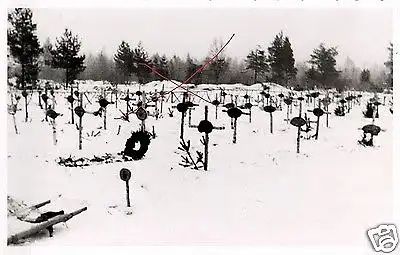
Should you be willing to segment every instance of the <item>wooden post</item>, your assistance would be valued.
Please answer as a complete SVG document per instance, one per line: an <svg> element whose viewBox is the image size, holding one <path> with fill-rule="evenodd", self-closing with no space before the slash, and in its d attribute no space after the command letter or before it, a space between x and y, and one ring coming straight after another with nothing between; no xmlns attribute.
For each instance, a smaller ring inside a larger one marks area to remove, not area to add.
<svg viewBox="0 0 400 255"><path fill-rule="evenodd" d="M115 88L115 103L117 109L118 107L118 83L116 83Z"/></svg>
<svg viewBox="0 0 400 255"><path fill-rule="evenodd" d="M47 104L48 106L47 101L49 99L45 100L44 105L45 103L45 120L48 121L47 114L48 107ZM47 86L45 86L45 94L47 97Z"/></svg>
<svg viewBox="0 0 400 255"><path fill-rule="evenodd" d="M38 94L39 106L42 110L43 108L41 101L41 90L38 90Z"/></svg>
<svg viewBox="0 0 400 255"><path fill-rule="evenodd" d="M316 126L317 124L316 131L315 139L318 140L319 128L320 116L317 116L317 121Z"/></svg>
<svg viewBox="0 0 400 255"><path fill-rule="evenodd" d="M234 128L233 139L233 143L236 144L237 130L237 118L233 118L234 120Z"/></svg>
<svg viewBox="0 0 400 255"><path fill-rule="evenodd" d="M127 203L127 207L130 207L130 203L129 188L129 180L127 180L126 183L126 195Z"/></svg>
<svg viewBox="0 0 400 255"><path fill-rule="evenodd" d="M79 150L82 150L82 117L84 116L79 116L79 148L78 146ZM79 106L83 107L82 106L83 97L82 99L82 93L80 93L79 104Z"/></svg>
<svg viewBox="0 0 400 255"><path fill-rule="evenodd" d="M209 134L207 133L205 133L204 148L204 170L207 171L208 169L208 148L209 138ZM207 122L208 118L208 106L205 106L205 119Z"/></svg>
<svg viewBox="0 0 400 255"><path fill-rule="evenodd" d="M106 124L106 117L107 113L106 111L106 107L103 107L104 114L103 121L103 127L105 131L107 129ZM106 92L103 88L102 90L103 98L106 99Z"/></svg>
<svg viewBox="0 0 400 255"><path fill-rule="evenodd" d="M219 105L215 104L215 117L216 121L218 117L218 106ZM218 95L216 92L215 99L216 100L218 100ZM220 99L221 101L221 98Z"/></svg>
<svg viewBox="0 0 400 255"><path fill-rule="evenodd" d="M301 117L302 111L302 102L300 99L299 102L300 100L299 105L299 117Z"/></svg>
<svg viewBox="0 0 400 255"><path fill-rule="evenodd" d="M55 96L55 92L56 91L52 90L54 92L52 96L52 100L53 106L52 104L52 109L55 110L56 101Z"/></svg>
<svg viewBox="0 0 400 255"><path fill-rule="evenodd" d="M192 116L191 111L192 111L191 107L187 110L189 111L189 115L188 113L189 117L188 124L191 125L191 114Z"/></svg>
<svg viewBox="0 0 400 255"><path fill-rule="evenodd" d="M249 122L250 124L252 119L251 116L252 118L251 112L252 114L251 110L251 106L249 109Z"/></svg>
<svg viewBox="0 0 400 255"><path fill-rule="evenodd" d="M12 107L16 109L15 110L16 111L12 113L13 117L13 122L16 134L18 134L18 131L16 121L16 117L15 117L17 110L17 105L16 103L15 107L14 106L14 102L13 95L11 92L11 103ZM13 110L15 109L12 110L15 111Z"/></svg>
<svg viewBox="0 0 400 255"><path fill-rule="evenodd" d="M74 124L74 111L73 104L73 100L71 100L71 123ZM71 83L71 87L70 94L72 98L73 96L73 86Z"/></svg>
<svg viewBox="0 0 400 255"><path fill-rule="evenodd" d="M53 135L53 144L56 145L57 145L57 141L56 126L56 120L54 119L52 119L52 123Z"/></svg>
<svg viewBox="0 0 400 255"><path fill-rule="evenodd" d="M185 112L182 112L181 115L181 125L180 134L180 138L183 139L184 133L184 122ZM186 97L184 93L183 99L183 103L185 103Z"/></svg>
<svg viewBox="0 0 400 255"><path fill-rule="evenodd" d="M289 111L290 105L287 105L287 122L289 125Z"/></svg>
<svg viewBox="0 0 400 255"><path fill-rule="evenodd" d="M28 122L28 105L27 100L27 96L28 95L24 96L25 100L25 122ZM26 92L25 89L24 91Z"/></svg>
<svg viewBox="0 0 400 255"><path fill-rule="evenodd" d="M159 116L158 111L158 103L157 105L158 101L159 100L155 101L151 100L153 101L155 105L154 104L155 109L156 119L157 121ZM153 97L157 97L157 90L156 89L154 94L155 96Z"/></svg>
<svg viewBox="0 0 400 255"><path fill-rule="evenodd" d="M300 133L301 127L298 127L297 138L297 153L300 153Z"/></svg>
<svg viewBox="0 0 400 255"><path fill-rule="evenodd" d="M328 114L329 109L329 105L327 103L326 108L326 127L329 127L329 117L328 119L329 112Z"/></svg>
<svg viewBox="0 0 400 255"><path fill-rule="evenodd" d="M273 134L273 116L271 111L270 114L270 133Z"/></svg>
<svg viewBox="0 0 400 255"><path fill-rule="evenodd" d="M161 94L162 92L161 99L161 106L160 104L161 109L160 113L162 114L163 112L163 108L164 94L164 84L162 85L162 89Z"/></svg>
<svg viewBox="0 0 400 255"><path fill-rule="evenodd" d="M146 110L146 96L144 90L142 93L142 105L144 110ZM145 132L144 131L146 130L145 125L145 119L141 121L141 131Z"/></svg>
<svg viewBox="0 0 400 255"><path fill-rule="evenodd" d="M375 107L373 104L372 108L373 106L373 119L372 124L374 124L375 120Z"/></svg>

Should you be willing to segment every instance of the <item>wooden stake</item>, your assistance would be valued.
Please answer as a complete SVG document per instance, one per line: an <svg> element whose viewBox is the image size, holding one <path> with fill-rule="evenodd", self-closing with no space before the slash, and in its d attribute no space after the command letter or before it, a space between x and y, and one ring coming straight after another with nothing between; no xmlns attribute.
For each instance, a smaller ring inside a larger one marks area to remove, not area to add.
<svg viewBox="0 0 400 255"><path fill-rule="evenodd" d="M320 116L317 116L317 121L316 126L317 124L316 130L315 139L318 140L319 128Z"/></svg>
<svg viewBox="0 0 400 255"><path fill-rule="evenodd" d="M300 153L300 133L301 127L298 127L297 138L297 153Z"/></svg>
<svg viewBox="0 0 400 255"><path fill-rule="evenodd" d="M184 122L185 112L181 112L181 125L180 134L180 138L183 139L184 131ZM185 103L186 98L184 95L183 99L183 103Z"/></svg>
<svg viewBox="0 0 400 255"><path fill-rule="evenodd" d="M79 150L82 150L82 117L84 116L79 116L79 144L78 146ZM82 96L82 92L80 95L79 102L79 106L83 107L82 106L82 102L83 100Z"/></svg>
<svg viewBox="0 0 400 255"><path fill-rule="evenodd" d="M192 109L190 108L188 109L189 113L189 118L188 123L190 127L191 124L191 118L192 114L191 113Z"/></svg>
<svg viewBox="0 0 400 255"><path fill-rule="evenodd" d="M299 115L301 118L302 110L302 102L300 99L299 106Z"/></svg>
<svg viewBox="0 0 400 255"><path fill-rule="evenodd" d="M115 86L115 103L117 109L118 107L118 82Z"/></svg>
<svg viewBox="0 0 400 255"><path fill-rule="evenodd" d="M289 125L289 110L290 106L288 104L287 106L287 122Z"/></svg>
<svg viewBox="0 0 400 255"><path fill-rule="evenodd" d="M129 188L129 182L127 179L126 184L126 195L127 203L127 207L130 207L130 203Z"/></svg>
<svg viewBox="0 0 400 255"><path fill-rule="evenodd" d="M251 115L252 111L251 113L251 106L249 109L249 123L251 123L252 119L252 113Z"/></svg>
<svg viewBox="0 0 400 255"><path fill-rule="evenodd" d="M13 115L12 113L13 117L13 122L16 134L18 134L17 124L16 121L16 116L15 118L16 112L16 111L14 113ZM11 104L13 108L14 106L13 94L11 92ZM15 110L16 110L17 110L17 105L15 105Z"/></svg>
<svg viewBox="0 0 400 255"><path fill-rule="evenodd" d="M160 113L162 114L163 112L163 108L164 94L164 83L162 86L162 90L161 103L160 107L161 109Z"/></svg>
<svg viewBox="0 0 400 255"><path fill-rule="evenodd" d="M52 123L53 135L53 144L56 145L57 145L57 140L56 125L56 120L54 119L52 119Z"/></svg>
<svg viewBox="0 0 400 255"><path fill-rule="evenodd" d="M17 127L15 114L13 114L13 121L16 134L19 134L18 131Z"/></svg>
<svg viewBox="0 0 400 255"><path fill-rule="evenodd" d="M205 133L204 146L204 170L207 171L208 169L208 150L209 138L209 134L207 133ZM205 120L208 120L208 106L205 106Z"/></svg>
<svg viewBox="0 0 400 255"><path fill-rule="evenodd" d="M28 122L28 109L27 96L23 97L25 98L25 122Z"/></svg>
<svg viewBox="0 0 400 255"><path fill-rule="evenodd" d="M270 113L270 131L272 135L273 133L273 116L271 111Z"/></svg>
<svg viewBox="0 0 400 255"><path fill-rule="evenodd" d="M107 128L106 123L106 118L107 114L106 107L103 108L104 112L104 121L103 125L104 123L103 127L104 125L104 130L108 129ZM106 99L106 92L107 91L103 90L103 98Z"/></svg>
<svg viewBox="0 0 400 255"><path fill-rule="evenodd" d="M49 99L45 100L44 105L45 103L45 120L48 121L47 114L48 107L47 100ZM47 97L47 86L45 86L45 94Z"/></svg>
<svg viewBox="0 0 400 255"><path fill-rule="evenodd" d="M145 106L146 104L146 96L144 90L142 93L142 105ZM145 125L145 120L142 120L141 123L141 131L145 132L144 131L146 130ZM145 109L147 108L143 107L144 110L147 110Z"/></svg>
<svg viewBox="0 0 400 255"><path fill-rule="evenodd" d="M74 124L74 111L73 104L73 100L71 100L71 123ZM70 94L72 98L73 96L73 86L71 83L71 87Z"/></svg>
<svg viewBox="0 0 400 255"><path fill-rule="evenodd" d="M41 101L41 94L39 89L38 91L38 95L39 105L41 109L43 109Z"/></svg>
<svg viewBox="0 0 400 255"><path fill-rule="evenodd" d="M327 103L326 108L326 127L329 127L329 117L328 119L329 112L328 114L329 109L329 105Z"/></svg>
<svg viewBox="0 0 400 255"><path fill-rule="evenodd" d="M233 118L234 120L234 128L233 139L233 143L236 144L237 130L237 118Z"/></svg>

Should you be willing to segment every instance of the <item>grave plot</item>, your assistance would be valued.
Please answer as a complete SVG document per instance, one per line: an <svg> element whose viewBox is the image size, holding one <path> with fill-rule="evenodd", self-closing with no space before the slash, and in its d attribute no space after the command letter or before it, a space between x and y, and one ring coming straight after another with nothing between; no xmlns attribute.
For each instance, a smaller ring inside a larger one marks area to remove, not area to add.
<svg viewBox="0 0 400 255"><path fill-rule="evenodd" d="M368 173L382 188L379 192L384 193L389 181L386 177L390 168L391 134L391 121L390 104L382 105L368 93L358 97L360 104L353 102L349 112L341 97L334 100L334 95L322 94L315 98L311 97L309 103L299 94L293 94L289 91L270 92L270 97L264 97L264 107L256 95L246 91L227 93L225 102L218 96L209 103L201 99L185 99L190 94L182 90L176 91L174 104L159 94L144 87L139 97L134 86L129 91L119 84L118 106L114 106L116 96L109 102L111 94L106 95L100 90L88 91L80 84L78 93L74 93L74 124L71 123L70 102L66 99L71 93L57 90L45 100L41 97L42 110L39 104L39 96L32 97L29 109L31 121L25 122L24 110L16 92L9 95L8 137L9 193L28 201L43 201L53 198L59 208L71 212L85 206L88 210L69 223L74 231L63 232L61 225L56 225L52 239L40 235L27 241L48 244L74 244L91 243L90 232L106 229L96 242L109 244L116 242L142 244L146 240L152 243L161 243L166 240L181 242L181 236L188 228L196 234L187 236L188 243L200 239L212 242L216 240L226 243L241 241L223 234L232 231L229 222L243 220L242 231L238 236L244 243L277 240L269 231L288 231L295 224L292 215L306 214L305 206L315 208L304 220L310 223L316 218L326 226L336 229L329 222L332 212L323 208L334 208L336 217L341 217L344 204L355 204L350 215L359 216L359 207L375 212L364 217L374 218L380 213L365 205L365 183L358 183L359 176ZM203 230L202 226L193 219L198 217L207 218L206 223L220 222L206 228L213 229L215 234L204 238L195 237ZM330 115L326 108L346 107L344 116ZM307 240L326 242L325 238L317 237L318 230L309 230L316 235ZM163 105L163 117L156 117L156 106L161 112L161 101ZM343 199L339 200L330 192L341 192ZM118 217L118 223L107 223L111 217ZM238 214L244 207L248 210L244 217ZM263 233L262 238L243 233ZM166 230L173 226L177 232L173 235ZM366 113L371 105L375 108L372 115ZM355 197L344 196L347 192L356 192ZM129 169L130 174L120 174L121 169ZM329 123L325 125L320 122L329 116ZM242 116L251 113L251 122ZM363 225L361 220L356 220L355 227ZM332 177L341 185L331 184ZM188 108L192 108L191 119L190 124ZM307 125L309 130L310 140L306 135ZM283 206L282 199L291 202ZM349 232L346 237L351 237L356 232ZM385 207L386 200L378 202ZM282 225L275 221L290 222ZM170 115L166 109L175 112ZM101 227L99 221L105 222Z"/></svg>
<svg viewBox="0 0 400 255"><path fill-rule="evenodd" d="M158 81L123 84L87 81L66 82L69 87L64 89L61 84L47 84L37 90L8 90L7 162L9 210L13 219L8 222L11 230L32 211L37 215L27 220L38 225L9 233L8 240L9 245L122 245L194 244L199 243L224 244L260 244L283 245L290 244L353 245L362 243L358 233L364 233L369 223L391 218L392 105L388 95L349 91L341 93L319 90L297 91L274 83L240 84L191 84L192 80L204 70L232 40L233 35L220 50L180 82L173 81L150 63L140 63L136 68L142 67L163 79ZM69 231L61 223L73 218L68 224ZM17 205L25 210L14 210Z"/></svg>

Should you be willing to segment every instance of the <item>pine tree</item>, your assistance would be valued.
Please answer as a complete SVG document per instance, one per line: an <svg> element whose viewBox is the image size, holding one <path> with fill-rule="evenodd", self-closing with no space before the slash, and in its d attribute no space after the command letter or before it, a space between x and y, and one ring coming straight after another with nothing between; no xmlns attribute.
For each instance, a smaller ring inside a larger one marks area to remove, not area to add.
<svg viewBox="0 0 400 255"><path fill-rule="evenodd" d="M341 77L345 79L350 81L349 83L349 87L352 88L357 89L361 89L360 85L360 81L361 69L356 67L353 61L348 57L347 57L344 64L343 70L341 73Z"/></svg>
<svg viewBox="0 0 400 255"><path fill-rule="evenodd" d="M151 61L149 59L148 54L144 49L142 45L142 42L139 42L137 46L134 50L133 52L134 66L134 72L138 78L140 84L143 84L149 81L150 75L152 71L152 70L144 65L143 64L151 65Z"/></svg>
<svg viewBox="0 0 400 255"><path fill-rule="evenodd" d="M58 69L52 68L51 64L52 60L52 56L50 50L53 47L51 43L50 38L47 38L44 43L43 46L43 51L40 57L39 58L39 65L40 69L39 76L38 76L40 79L51 80L58 82L62 82L64 79L64 75L62 71Z"/></svg>
<svg viewBox="0 0 400 255"><path fill-rule="evenodd" d="M65 69L65 80L66 88L75 81L79 73L85 70L84 62L85 58L85 55L79 55L81 44L77 35L73 35L72 32L66 29L61 37L56 39L55 47L50 50L52 57L52 62L51 60L52 67L56 68Z"/></svg>
<svg viewBox="0 0 400 255"><path fill-rule="evenodd" d="M276 34L275 38L270 47L268 47L268 54L269 52L268 60L270 68L270 70L272 75L271 80L279 84L283 84L285 79L284 55L284 39L282 31L277 35Z"/></svg>
<svg viewBox="0 0 400 255"><path fill-rule="evenodd" d="M170 74L170 78L173 80L182 81L184 80L186 74L185 71L186 71L185 62L178 56L174 55L170 60L168 63L168 73Z"/></svg>
<svg viewBox="0 0 400 255"><path fill-rule="evenodd" d="M134 72L135 70L134 67L134 57L133 52L130 47L129 44L124 41L123 40L119 47L116 54L115 53L114 58L116 69L116 70L122 74L124 78L125 83Z"/></svg>
<svg viewBox="0 0 400 255"><path fill-rule="evenodd" d="M265 73L268 69L267 56L265 55L265 51L259 46L258 45L256 49L251 51L247 57L246 62L247 65L246 68L254 71L254 83L257 83L257 79L259 74Z"/></svg>
<svg viewBox="0 0 400 255"><path fill-rule="evenodd" d="M389 51L389 57L388 61L384 63L387 68L389 69L389 73L386 82L389 88L393 88L393 43L390 43L389 47L387 48Z"/></svg>
<svg viewBox="0 0 400 255"><path fill-rule="evenodd" d="M327 48L322 44L320 44L319 47L313 50L313 54L311 54L311 59L309 62L316 71L318 75L313 77L313 79L317 78L317 80L313 80L320 83L325 87L329 87L333 86L335 82L339 75L339 71L336 70L336 60L335 58L338 54L336 47Z"/></svg>
<svg viewBox="0 0 400 255"><path fill-rule="evenodd" d="M157 53L152 56L152 65L154 66L158 73L167 78L169 78L168 66L168 61L166 56L164 54L161 58L158 53ZM157 80L165 80L164 78L155 73L154 74L154 79Z"/></svg>
<svg viewBox="0 0 400 255"><path fill-rule="evenodd" d="M201 66L200 64L196 64L195 61L195 59L194 61L188 53L186 63L186 73L185 80L192 76ZM202 73L200 72L201 73L197 73L192 79L188 81L188 83L192 83L196 85L203 83L202 82Z"/></svg>
<svg viewBox="0 0 400 255"><path fill-rule="evenodd" d="M361 82L365 82L370 83L370 71L367 69L363 69L361 73L360 78Z"/></svg>
<svg viewBox="0 0 400 255"><path fill-rule="evenodd" d="M103 51L101 51L96 58L96 70L98 74L98 79L102 81L107 81L111 82L112 80L112 76L111 71L112 73L112 64L108 57L107 56Z"/></svg>
<svg viewBox="0 0 400 255"><path fill-rule="evenodd" d="M159 64L157 68L158 72L164 76L164 77L169 78L168 64L168 60L166 56L164 54L159 61ZM165 79L160 77L161 80L163 80Z"/></svg>
<svg viewBox="0 0 400 255"><path fill-rule="evenodd" d="M35 84L38 78L39 68L38 62L40 53L42 52L36 33L37 25L32 20L33 15L31 10L27 8L17 8L9 14L8 12L8 21L10 26L7 31L7 42L12 56L20 65L20 73L17 74L17 84L21 85L22 89L26 90L26 84Z"/></svg>
<svg viewBox="0 0 400 255"><path fill-rule="evenodd" d="M297 73L297 69L295 67L295 61L292 47L288 37L285 37L284 43L283 46L283 63L285 74L285 83L286 83L291 79L295 79Z"/></svg>

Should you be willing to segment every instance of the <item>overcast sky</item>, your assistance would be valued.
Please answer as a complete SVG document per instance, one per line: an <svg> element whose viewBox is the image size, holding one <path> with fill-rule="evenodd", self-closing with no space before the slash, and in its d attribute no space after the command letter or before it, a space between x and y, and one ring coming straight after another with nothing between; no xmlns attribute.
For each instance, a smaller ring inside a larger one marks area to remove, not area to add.
<svg viewBox="0 0 400 255"><path fill-rule="evenodd" d="M188 52L196 58L201 59L208 53L213 38L220 38L225 42L233 33L237 34L225 50L228 55L242 59L258 44L264 47L268 47L277 33L282 30L289 38L293 48L296 61L307 61L313 49L323 42L329 46L337 46L339 54L337 58L338 64L342 64L348 55L360 68L368 68L375 64L383 64L388 58L387 46L392 39L392 10L383 8L323 9L319 8L309 9L268 9L264 8L254 9L231 9L225 8L204 9L194 8L188 9L154 8L152 9L33 9L34 19L37 25L39 39L43 43L48 36L52 42L68 28L82 40L82 49L84 53L96 53L103 49L109 56L115 53L122 40L126 41L133 47L141 40L145 48L150 54L156 53L165 54L170 58L174 53L184 58Z"/></svg>

